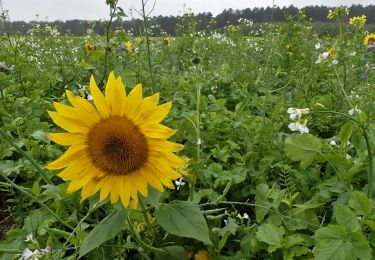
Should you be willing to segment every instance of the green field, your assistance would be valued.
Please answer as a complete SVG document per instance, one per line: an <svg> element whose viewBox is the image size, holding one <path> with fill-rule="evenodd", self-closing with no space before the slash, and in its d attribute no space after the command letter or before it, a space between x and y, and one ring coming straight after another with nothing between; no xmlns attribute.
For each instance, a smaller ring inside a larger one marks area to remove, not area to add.
<svg viewBox="0 0 375 260"><path fill-rule="evenodd" d="M0 260L21 259L62 259L139 259L311 259L326 260L375 259L375 175L373 163L375 143L375 35L363 29L362 24L342 24L345 11L337 8L337 36L319 38L301 13L285 24L266 24L256 29L246 20L239 26L227 26L222 33L211 30L196 32L193 19L188 14L179 20L178 37L144 35L137 38L122 30L108 31L108 37L97 35L90 31L83 37L61 36L55 28L32 28L25 37L14 33L0 37ZM95 148L110 131L122 137L114 143L105 143L106 155L97 155ZM74 148L85 146L82 151L73 152L63 160L50 164L64 154L70 145ZM72 139L58 141L48 133L62 133L71 132ZM122 85L109 77L112 71L125 82L127 96L125 100ZM100 104L101 94L94 90L91 74L106 97ZM87 129L85 123L95 121L84 136L80 129ZM153 170L140 170L145 165L144 158ZM90 158L90 168L84 167L85 157ZM100 169L104 175L92 173L94 167ZM125 115L105 111L108 102L108 111L124 111ZM151 101L157 98L156 92L160 94L158 106ZM172 101L172 108L168 114L168 105L159 106ZM180 151L174 142L185 146ZM63 175L57 175L69 164Z"/></svg>

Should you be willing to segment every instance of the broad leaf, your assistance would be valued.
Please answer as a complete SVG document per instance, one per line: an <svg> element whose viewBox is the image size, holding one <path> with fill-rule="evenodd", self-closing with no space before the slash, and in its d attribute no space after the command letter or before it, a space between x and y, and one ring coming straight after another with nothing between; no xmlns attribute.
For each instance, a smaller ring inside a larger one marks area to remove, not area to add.
<svg viewBox="0 0 375 260"><path fill-rule="evenodd" d="M208 244L212 244L209 236L209 232L207 224L205 219L201 211L197 205L190 202L184 201L175 201L168 204L160 204L159 208L156 212L156 216L159 223L166 231L177 236L193 238L204 242Z"/></svg>
<svg viewBox="0 0 375 260"><path fill-rule="evenodd" d="M355 232L359 230L360 229L360 225L354 214L352 212L347 206L342 205L338 205L335 210L335 214L334 214L337 221L341 226L343 226L349 230L353 232Z"/></svg>
<svg viewBox="0 0 375 260"><path fill-rule="evenodd" d="M315 258L321 260L354 260L358 258L361 259L371 259L371 249L368 241L361 231L357 232L349 232L345 227L337 225L329 225L329 226L318 229L315 234L316 245L314 249Z"/></svg>
<svg viewBox="0 0 375 260"><path fill-rule="evenodd" d="M353 130L353 123L351 121L347 121L341 128L340 131L339 136L343 145L346 145L347 141L349 141L350 138L352 134Z"/></svg>
<svg viewBox="0 0 375 260"><path fill-rule="evenodd" d="M100 222L89 234L83 242L81 246L79 254L79 258L85 255L91 251L99 246L106 241L113 238L121 231L122 225L125 221L127 217L128 213L126 210L121 210L109 215Z"/></svg>
<svg viewBox="0 0 375 260"><path fill-rule="evenodd" d="M348 204L348 206L354 210L355 215L363 215L365 216L370 214L372 210L372 200L367 197L363 192L359 191L354 191L351 195Z"/></svg>
<svg viewBox="0 0 375 260"><path fill-rule="evenodd" d="M269 245L268 252L272 252L277 249L281 247L283 243L283 237L285 233L284 229L282 226L278 227L272 224L265 224L261 225L256 233L256 236L258 240L266 243Z"/></svg>
<svg viewBox="0 0 375 260"><path fill-rule="evenodd" d="M321 150L322 145L320 140L314 136L310 134L305 134L301 135L292 135L287 138L285 142L285 151L287 156L293 161L301 161L300 166L304 169L308 167L313 161L316 156Z"/></svg>

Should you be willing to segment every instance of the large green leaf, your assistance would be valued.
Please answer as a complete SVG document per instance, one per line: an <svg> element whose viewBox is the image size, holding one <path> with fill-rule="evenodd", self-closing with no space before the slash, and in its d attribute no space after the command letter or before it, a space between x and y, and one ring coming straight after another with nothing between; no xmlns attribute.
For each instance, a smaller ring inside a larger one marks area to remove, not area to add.
<svg viewBox="0 0 375 260"><path fill-rule="evenodd" d="M304 134L302 135L292 135L287 138L285 142L285 151L287 156L293 161L300 161L300 166L304 169L308 167L313 161L316 156L321 150L322 143L318 138L310 134Z"/></svg>
<svg viewBox="0 0 375 260"><path fill-rule="evenodd" d="M339 136L343 145L346 145L347 141L349 141L350 138L352 134L353 130L353 123L351 121L347 121L341 128L339 134Z"/></svg>
<svg viewBox="0 0 375 260"><path fill-rule="evenodd" d="M89 234L83 242L81 246L80 251L79 258L85 255L91 251L99 246L106 241L114 237L121 231L122 225L126 219L128 214L127 210L121 210L109 215L100 222Z"/></svg>
<svg viewBox="0 0 375 260"><path fill-rule="evenodd" d="M261 225L256 233L256 236L258 240L266 243L269 245L268 252L272 252L277 249L281 247L283 243L283 237L285 233L284 229L282 226L278 227L272 224L265 224Z"/></svg>
<svg viewBox="0 0 375 260"><path fill-rule="evenodd" d="M166 231L175 235L185 237L193 238L204 242L208 244L212 244L209 235L208 227L205 219L201 211L197 205L190 202L184 201L174 201L168 204L160 204L159 208L156 212L156 216L159 223Z"/></svg>
<svg viewBox="0 0 375 260"><path fill-rule="evenodd" d="M365 260L366 259L371 259L371 249L368 241L361 231L355 232L349 232L345 227L338 225L329 225L329 226L320 228L316 231L315 235L316 245L314 249L315 258L321 260L356 260L357 258Z"/></svg>
<svg viewBox="0 0 375 260"><path fill-rule="evenodd" d="M371 213L372 209L372 200L367 197L364 192L358 191L354 191L351 195L348 204L348 206L354 210L356 216L357 215L363 215L365 216Z"/></svg>
<svg viewBox="0 0 375 260"><path fill-rule="evenodd" d="M338 223L343 226L349 230L354 232L359 230L360 229L360 225L358 222L358 221L352 211L346 206L342 205L338 205L335 210L335 217Z"/></svg>

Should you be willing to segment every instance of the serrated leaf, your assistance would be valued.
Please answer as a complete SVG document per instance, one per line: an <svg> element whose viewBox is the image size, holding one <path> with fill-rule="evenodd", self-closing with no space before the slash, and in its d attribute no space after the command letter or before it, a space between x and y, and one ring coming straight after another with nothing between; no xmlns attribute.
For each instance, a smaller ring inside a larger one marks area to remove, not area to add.
<svg viewBox="0 0 375 260"><path fill-rule="evenodd" d="M168 232L177 236L193 238L204 242L211 245L212 243L210 239L209 234L208 227L205 219L201 211L197 205L190 202L184 201L174 201L168 204L160 204L159 208L156 212L157 220L162 227Z"/></svg>
<svg viewBox="0 0 375 260"><path fill-rule="evenodd" d="M283 243L283 237L285 233L284 229L282 226L278 227L272 224L265 224L261 225L256 233L256 236L258 240L266 243L270 246L268 250L270 253L277 249L281 247Z"/></svg>
<svg viewBox="0 0 375 260"><path fill-rule="evenodd" d="M300 161L300 166L304 169L308 167L312 163L316 156L321 150L322 143L318 138L310 134L304 134L302 135L292 135L287 138L285 142L285 152L288 157L293 161Z"/></svg>
<svg viewBox="0 0 375 260"><path fill-rule="evenodd" d="M369 243L364 235L360 231L356 232L349 232L345 227L337 225L329 225L329 226L320 228L316 231L315 235L316 245L313 251L316 259L325 260L354 260L358 258L361 259L371 259L371 249Z"/></svg>
<svg viewBox="0 0 375 260"><path fill-rule="evenodd" d="M99 246L106 241L114 237L121 231L122 225L126 219L128 214L128 210L121 210L109 215L100 222L89 234L83 242L80 248L79 254L79 258L80 258Z"/></svg>
<svg viewBox="0 0 375 260"><path fill-rule="evenodd" d="M353 232L355 232L359 230L360 229L360 225L354 214L352 212L347 206L342 205L338 205L335 210L335 212L334 214L337 221L341 226L343 226L349 230Z"/></svg>
<svg viewBox="0 0 375 260"><path fill-rule="evenodd" d="M364 192L358 191L354 191L351 195L348 204L348 206L354 210L354 214L357 215L363 215L365 216L370 214L372 210L372 200L367 197Z"/></svg>

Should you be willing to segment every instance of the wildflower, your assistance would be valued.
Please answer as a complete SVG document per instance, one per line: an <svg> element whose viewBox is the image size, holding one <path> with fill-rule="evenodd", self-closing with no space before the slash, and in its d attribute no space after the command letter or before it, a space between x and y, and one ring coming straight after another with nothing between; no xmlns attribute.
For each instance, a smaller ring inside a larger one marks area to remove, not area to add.
<svg viewBox="0 0 375 260"><path fill-rule="evenodd" d="M169 37L165 37L163 40L163 44L167 46L169 46L171 43L171 38Z"/></svg>
<svg viewBox="0 0 375 260"><path fill-rule="evenodd" d="M111 203L115 203L120 199L124 207L135 206L138 200L138 192L144 196L148 194L148 184L161 192L165 189L163 185L173 189L175 188L172 181L181 177L177 170L185 166L185 161L174 154L184 146L167 140L177 132L159 123L167 116L171 108L171 101L158 106L159 92L150 97L142 98L142 85L138 84L127 96L121 77L116 78L111 71L105 89L105 96L101 93L92 75L90 82L90 94L94 100L95 107L84 98L74 95L69 91L65 92L72 106L70 106L55 102L56 112L47 111L55 124L69 132L48 134L51 140L61 145L70 146L61 157L46 166L51 170L66 168L58 174L61 178L70 182L67 192L72 193L82 188L81 196L83 200L100 191L100 201L105 200L109 195Z"/></svg>
<svg viewBox="0 0 375 260"><path fill-rule="evenodd" d="M329 144L333 146L336 146L337 145L335 141L333 140L331 140Z"/></svg>
<svg viewBox="0 0 375 260"><path fill-rule="evenodd" d="M174 181L176 186L178 187L176 189L178 190L183 186L185 185L185 182L182 177L178 179L179 180Z"/></svg>
<svg viewBox="0 0 375 260"><path fill-rule="evenodd" d="M95 51L96 50L96 46L95 46L91 44L87 43L86 45L85 43L85 47L86 51L90 53Z"/></svg>
<svg viewBox="0 0 375 260"><path fill-rule="evenodd" d="M207 251L202 251L202 250L200 251L194 255L194 259L197 260L209 260L209 257Z"/></svg>
<svg viewBox="0 0 375 260"><path fill-rule="evenodd" d="M32 251L28 248L26 248L23 252L21 257L22 259L23 260L35 260L41 258L42 258L43 254L43 253L36 249L37 250Z"/></svg>
<svg viewBox="0 0 375 260"><path fill-rule="evenodd" d="M360 114L361 112L361 110L356 107L351 109L348 111L348 113L351 117L352 116L357 113Z"/></svg>
<svg viewBox="0 0 375 260"><path fill-rule="evenodd" d="M364 15L360 16L358 16L350 18L349 20L349 24L354 26L358 28L363 28L365 26L366 22L366 16Z"/></svg>
<svg viewBox="0 0 375 260"><path fill-rule="evenodd" d="M303 116L302 115L310 113L309 112L309 108L302 109L294 108L288 108L287 113L290 114L290 118L293 122L295 119L299 119Z"/></svg>
<svg viewBox="0 0 375 260"><path fill-rule="evenodd" d="M127 52L131 54L132 53L134 53L134 48L131 42L129 41L125 43L125 46L127 50Z"/></svg>
<svg viewBox="0 0 375 260"><path fill-rule="evenodd" d="M301 124L298 122L294 123L290 123L288 126L289 129L294 132L298 131L302 134L307 133L309 133L309 129L303 124Z"/></svg>
<svg viewBox="0 0 375 260"><path fill-rule="evenodd" d="M329 10L329 12L327 16L328 19L333 19L339 16L344 16L349 14L349 9L346 7L340 6L342 7L338 7L333 10Z"/></svg>
<svg viewBox="0 0 375 260"><path fill-rule="evenodd" d="M334 58L335 54L336 53L335 48L330 48L328 51L329 56L330 58Z"/></svg>
<svg viewBox="0 0 375 260"><path fill-rule="evenodd" d="M240 219L249 219L249 217L247 213L245 212L243 215L243 217L239 212L238 215L236 217Z"/></svg>
<svg viewBox="0 0 375 260"><path fill-rule="evenodd" d="M321 46L320 42L319 42L315 44L315 49L320 49L321 47Z"/></svg>
<svg viewBox="0 0 375 260"><path fill-rule="evenodd" d="M345 154L345 158L348 160L352 158L349 154Z"/></svg>
<svg viewBox="0 0 375 260"><path fill-rule="evenodd" d="M365 47L366 46L370 48L374 48L375 46L375 34L370 34L366 36L364 40Z"/></svg>
<svg viewBox="0 0 375 260"><path fill-rule="evenodd" d="M25 240L24 241L26 242L34 240L33 234L31 233L27 235Z"/></svg>

